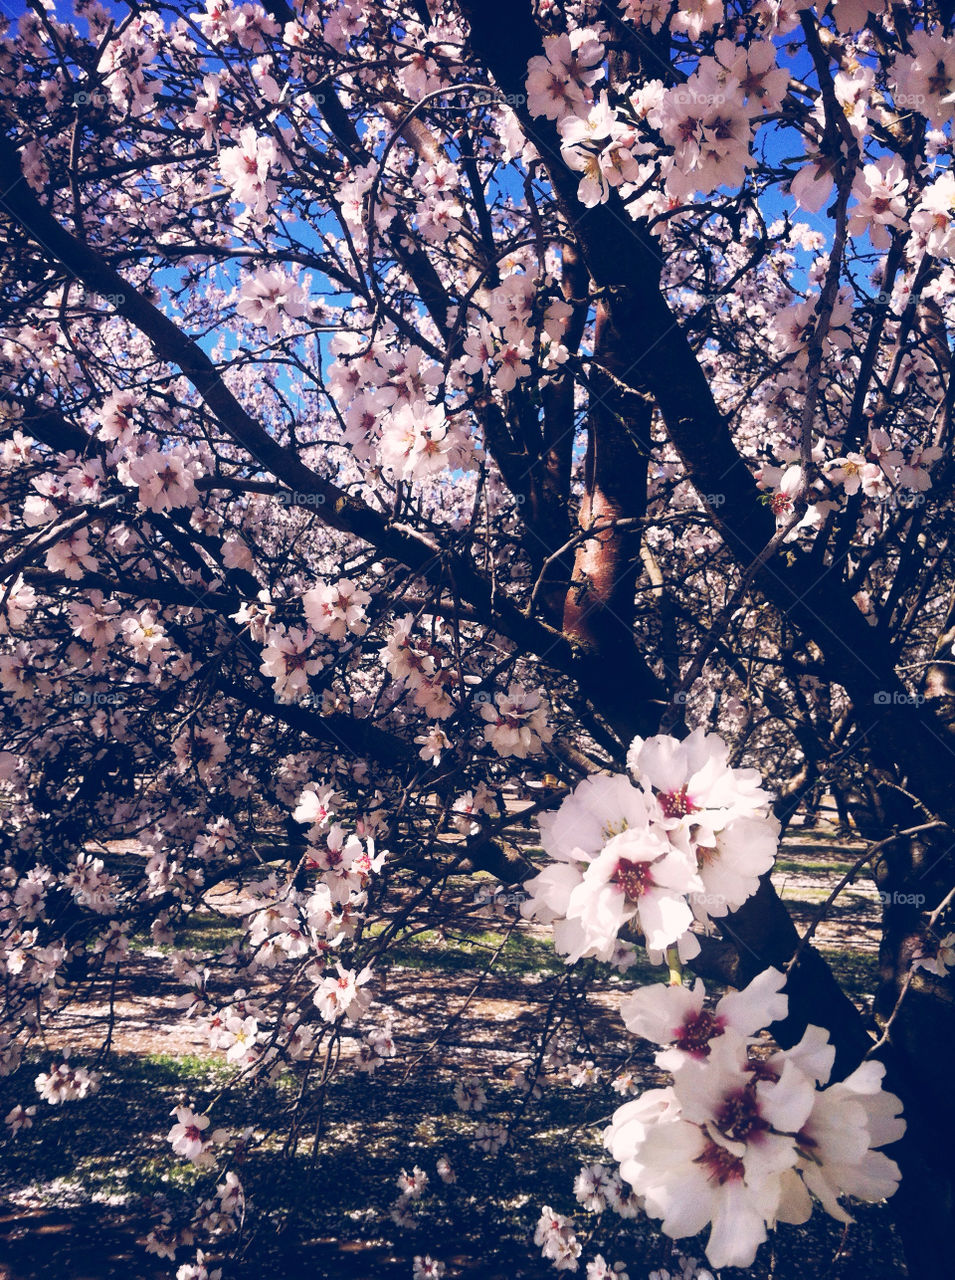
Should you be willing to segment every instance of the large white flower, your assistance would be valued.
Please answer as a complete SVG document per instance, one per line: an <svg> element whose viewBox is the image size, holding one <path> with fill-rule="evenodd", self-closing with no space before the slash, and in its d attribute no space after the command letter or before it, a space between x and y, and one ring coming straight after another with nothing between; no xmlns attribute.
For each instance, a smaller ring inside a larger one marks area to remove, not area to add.
<svg viewBox="0 0 955 1280"><path fill-rule="evenodd" d="M786 980L785 974L773 967L757 975L743 990L728 993L719 1000L712 1012L704 1008L705 986L699 978L693 987L657 984L639 989L622 1003L620 1013L630 1033L667 1047L656 1057L657 1064L675 1073L689 1059L702 1059L708 1057L713 1041L726 1034L747 1040L771 1023L786 1018L789 1002L782 990Z"/></svg>
<svg viewBox="0 0 955 1280"><path fill-rule="evenodd" d="M892 1195L898 1187L900 1174L897 1164L876 1148L899 1140L904 1133L905 1123L900 1116L901 1104L896 1095L882 1091L884 1065L868 1060L845 1080L818 1093L811 1113L796 1139L804 1155L798 1167L804 1183L831 1216L847 1224L854 1219L839 1203L839 1196L850 1196L864 1201L877 1202Z"/></svg>
<svg viewBox="0 0 955 1280"><path fill-rule="evenodd" d="M695 858L703 887L691 900L696 918L704 922L713 917L722 917L741 906L758 888L759 877L771 869L778 845L779 824L769 809L770 795L762 787L759 771L730 767L728 745L717 735L697 729L681 742L665 734L648 739L635 738L628 753L628 766L647 793L652 820L664 827L671 842Z"/></svg>
<svg viewBox="0 0 955 1280"><path fill-rule="evenodd" d="M654 795L658 808L658 819L671 831L681 827L692 831L697 828L697 838L715 834L736 818L765 813L772 797L761 787L761 775L755 769L734 769L728 764L729 746L718 736L697 728L682 742L668 735L658 735L646 740L635 738L626 757L628 766L644 789Z"/></svg>
<svg viewBox="0 0 955 1280"><path fill-rule="evenodd" d="M785 1188L783 1176L795 1161L795 1155L778 1146L744 1145L740 1155L711 1138L703 1128L682 1119L669 1108L645 1124L630 1114L620 1125L616 1114L606 1139L614 1156L621 1161L620 1173L643 1199L647 1215L661 1220L662 1231L674 1239L696 1235L708 1225L712 1226L706 1253L712 1266L750 1266L769 1226L780 1216ZM628 1104L619 1111L626 1112L634 1104Z"/></svg>
<svg viewBox="0 0 955 1280"><path fill-rule="evenodd" d="M704 1060L690 1059L674 1077L674 1090L684 1118L703 1126L714 1140L736 1155L742 1156L743 1145L778 1146L781 1141L792 1154L791 1165L796 1163L794 1138L809 1117L815 1097L815 1084L783 1053L777 1066L767 1068L748 1058L745 1041L741 1037L725 1035L712 1043L710 1052Z"/></svg>
<svg viewBox="0 0 955 1280"><path fill-rule="evenodd" d="M702 1060L689 1059L674 1081L641 1116L629 1103L614 1117L604 1140L620 1163L620 1173L644 1199L648 1215L662 1220L662 1230L675 1239L696 1234L711 1224L706 1256L714 1267L751 1265L757 1249L777 1220L805 1221L806 1197L794 1170L799 1158L795 1135L809 1117L815 1096L814 1086L793 1063L786 1063L778 1077L746 1059L745 1040L728 1034L712 1043L710 1054Z"/></svg>
<svg viewBox="0 0 955 1280"><path fill-rule="evenodd" d="M724 828L714 833L712 846L700 842L695 845L700 878L703 884L703 892L691 897L691 905L697 919L703 921L713 917L722 917L737 909L758 890L760 877L772 868L777 853L780 824L772 814L764 816L743 816L735 818Z"/></svg>
<svg viewBox="0 0 955 1280"><path fill-rule="evenodd" d="M542 814L539 820L543 849L554 859L570 861L586 861L595 858L611 837L627 829L646 829L649 824L649 812L644 794L623 774L613 775L593 775L583 780L566 798L556 811Z"/></svg>
<svg viewBox="0 0 955 1280"><path fill-rule="evenodd" d="M674 1074L671 1087L651 1091L617 1109L603 1139L620 1165L619 1173L668 1236L681 1239L711 1227L706 1253L712 1267L749 1267L768 1232L777 1222L802 1223L810 1217L814 1197L839 1221L852 1221L839 1201L844 1195L875 1202L894 1193L900 1170L878 1147L899 1140L905 1128L898 1098L882 1091L883 1065L867 1061L849 1079L825 1089L836 1056L825 1029L809 1025L797 1046L764 1057L749 1052L760 1026L786 1017L785 975L768 968L742 990L723 997L711 1012L704 1007L704 985L657 987L635 993L621 1008L628 1029L666 1047L655 1060Z"/></svg>
<svg viewBox="0 0 955 1280"><path fill-rule="evenodd" d="M530 897L520 906L525 919L533 916L554 927L555 947L560 954L579 957L589 947L580 917L567 920L571 893L582 884L585 869L614 836L625 830L649 831L649 818L644 794L624 775L594 775L583 780L565 799L556 811L541 815L539 822L542 846L555 861L523 885ZM601 947L601 958L610 960L613 948Z"/></svg>
<svg viewBox="0 0 955 1280"><path fill-rule="evenodd" d="M648 948L664 950L675 942L690 928L693 917L685 895L702 889L702 884L691 863L683 853L669 844L664 833L656 827L627 829L611 838L585 870L580 884L571 892L567 910L568 919L580 920L586 944L580 954L591 954L608 959L621 929L632 920L644 935Z"/></svg>
<svg viewBox="0 0 955 1280"><path fill-rule="evenodd" d="M661 963L668 948L676 945L682 962L699 954L699 942L690 929L693 917L705 923L736 909L759 888L759 878L773 865L780 826L768 809L769 798L756 771L731 768L726 743L698 729L683 742L663 734L648 740L634 739L627 761L639 784L624 775L595 775L581 782L556 811L540 818L542 845L554 862L525 885L530 897L522 909L525 916L534 915L553 926L556 948L572 962L586 955L612 961L620 930L631 921L643 934L652 963Z"/></svg>

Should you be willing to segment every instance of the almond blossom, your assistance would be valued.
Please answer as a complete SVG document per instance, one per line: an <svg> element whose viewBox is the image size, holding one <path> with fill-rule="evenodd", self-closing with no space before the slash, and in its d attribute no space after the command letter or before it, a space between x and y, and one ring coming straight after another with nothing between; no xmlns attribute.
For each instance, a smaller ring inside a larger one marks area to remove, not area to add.
<svg viewBox="0 0 955 1280"><path fill-rule="evenodd" d="M577 942L567 957L570 963L588 953L608 960L622 927L632 921L653 951L666 951L690 928L693 916L686 896L703 887L688 857L669 843L663 830L648 828L644 830L626 830L612 837L584 872L581 882L570 893L567 906L568 931L577 929Z"/></svg>
<svg viewBox="0 0 955 1280"><path fill-rule="evenodd" d="M371 595L349 579L341 579L334 583L322 583L308 590L303 597L303 609L310 626L318 633L325 635L332 641L341 641L349 632L360 637L368 629L365 620L367 606L371 601Z"/></svg>
<svg viewBox="0 0 955 1280"><path fill-rule="evenodd" d="M857 201L851 212L849 223L849 234L859 235L868 230L870 240L875 248L888 249L890 241L887 229L904 227L905 204L904 196L909 184L904 174L902 163L898 156L865 166L853 183L853 193Z"/></svg>
<svg viewBox="0 0 955 1280"><path fill-rule="evenodd" d="M493 705L486 704L481 707L481 716L486 722L484 730L485 741L501 756L511 755L523 758L538 754L553 736L553 730L547 725L546 712L539 693L526 690L521 684L513 683L506 693L497 693Z"/></svg>
<svg viewBox="0 0 955 1280"><path fill-rule="evenodd" d="M754 1037L764 1027L785 1017L788 1009L788 999L782 992L786 975L771 967L760 974L743 990L723 995L712 1012L704 1008L705 986L698 978L692 988L681 985L658 985L643 987L628 997L621 1006L621 1017L631 1033L666 1047L655 1057L658 1065L675 1073L687 1059L703 1059L708 1056L714 1041L724 1035L746 1039Z"/></svg>
<svg viewBox="0 0 955 1280"><path fill-rule="evenodd" d="M67 1060L57 1064L52 1064L48 1072L38 1074L35 1080L35 1087L41 1098L51 1105L55 1105L84 1098L99 1088L100 1080L99 1074L82 1066L72 1067Z"/></svg>
<svg viewBox="0 0 955 1280"><path fill-rule="evenodd" d="M230 188L235 199L245 204L259 217L265 216L270 203L276 198L277 186L269 176L278 158L277 149L273 140L259 135L251 124L240 130L238 144L224 148L220 154L219 167L223 182Z"/></svg>
<svg viewBox="0 0 955 1280"><path fill-rule="evenodd" d="M528 64L527 87L529 109L534 114L557 120L568 114L576 114L588 101L588 89L603 75L600 64L605 51L595 30L579 29L568 35L550 37L544 41L544 55L532 58Z"/></svg>
<svg viewBox="0 0 955 1280"><path fill-rule="evenodd" d="M332 1024L343 1018L352 1023L358 1022L368 1010L372 1000L371 992L364 989L372 976L372 970L366 966L360 973L344 968L340 963L337 967L338 976L329 976L320 981L313 995L313 1001L323 1019Z"/></svg>
<svg viewBox="0 0 955 1280"><path fill-rule="evenodd" d="M311 631L303 631L299 628L285 628L280 626L272 629L267 633L267 642L263 650L260 668L263 674L272 679L276 697L279 701L296 701L308 691L310 677L315 675L322 669L323 661L319 656L310 657L309 652L314 638Z"/></svg>
<svg viewBox="0 0 955 1280"><path fill-rule="evenodd" d="M636 994L627 1014L633 1027L671 1045L657 1060L673 1072L673 1085L649 1092L617 1109L604 1141L620 1164L620 1175L643 1198L648 1215L660 1219L663 1232L677 1239L711 1228L705 1254L713 1267L752 1265L758 1247L777 1222L803 1223L811 1215L814 1196L831 1215L847 1221L840 1197L878 1200L894 1193L898 1178L897 1166L877 1148L897 1140L904 1130L897 1098L882 1091L883 1066L869 1061L844 1082L824 1089L835 1056L824 1031L810 1026L799 1044L765 1059L751 1056L748 1047L763 1015L777 1019L786 1015L789 1000L779 992L783 975L770 969L742 992L723 997L712 1014L703 1009L701 983L690 993L678 989Z"/></svg>
<svg viewBox="0 0 955 1280"><path fill-rule="evenodd" d="M190 1107L178 1106L170 1113L176 1118L176 1122L170 1130L167 1139L171 1144L174 1152L195 1163L199 1163L205 1152L206 1140L203 1136L210 1123L208 1115L197 1115Z"/></svg>
<svg viewBox="0 0 955 1280"><path fill-rule="evenodd" d="M292 277L278 270L258 269L253 276L243 281L237 306L238 313L255 324L264 327L270 339L275 339L282 332L287 320L302 317L306 312L306 296L302 285Z"/></svg>
<svg viewBox="0 0 955 1280"><path fill-rule="evenodd" d="M557 1213L546 1204L542 1209L539 1221L534 1234L534 1242L541 1250L542 1256L553 1264L555 1269L577 1271L582 1247L577 1240L572 1221L565 1216Z"/></svg>

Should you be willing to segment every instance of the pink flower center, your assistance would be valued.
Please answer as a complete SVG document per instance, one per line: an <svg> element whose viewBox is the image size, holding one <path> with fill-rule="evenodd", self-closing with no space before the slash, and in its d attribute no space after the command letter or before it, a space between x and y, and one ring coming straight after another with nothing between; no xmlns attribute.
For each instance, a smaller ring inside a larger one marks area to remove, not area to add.
<svg viewBox="0 0 955 1280"><path fill-rule="evenodd" d="M741 1089L726 1097L716 1117L717 1128L728 1138L737 1141L744 1141L753 1134L767 1128L767 1122L760 1116L754 1092L749 1089Z"/></svg>
<svg viewBox="0 0 955 1280"><path fill-rule="evenodd" d="M680 818L697 811L698 807L687 795L687 788L684 786L675 791L660 793L658 799L665 818Z"/></svg>
<svg viewBox="0 0 955 1280"><path fill-rule="evenodd" d="M708 1172L709 1179L721 1185L728 1181L742 1180L745 1172L743 1162L726 1149L711 1141L707 1145L702 1154L697 1158L696 1162L703 1164Z"/></svg>
<svg viewBox="0 0 955 1280"><path fill-rule="evenodd" d="M628 900L636 902L653 884L650 868L647 863L621 858L618 862L613 874L612 879L623 891Z"/></svg>
<svg viewBox="0 0 955 1280"><path fill-rule="evenodd" d="M780 1075L770 1063L760 1060L750 1062L747 1069L751 1072L756 1081L762 1080L765 1081L778 1082Z"/></svg>
<svg viewBox="0 0 955 1280"><path fill-rule="evenodd" d="M699 1013L692 1015L685 1021L680 1029L680 1037L675 1042L676 1046L683 1051L698 1056L706 1056L709 1052L709 1041L723 1034L724 1029L720 1021L712 1013L702 1009Z"/></svg>

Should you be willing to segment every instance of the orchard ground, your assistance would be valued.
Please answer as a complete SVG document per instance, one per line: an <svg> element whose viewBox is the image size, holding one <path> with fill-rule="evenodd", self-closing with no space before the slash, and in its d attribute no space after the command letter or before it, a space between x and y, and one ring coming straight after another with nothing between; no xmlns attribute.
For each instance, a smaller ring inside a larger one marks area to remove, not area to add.
<svg viewBox="0 0 955 1280"><path fill-rule="evenodd" d="M635 978L600 967L569 974L541 928L522 921L512 898L497 912L486 901L493 882L460 878L458 926L409 936L375 972L376 1013L392 1020L399 1055L369 1076L344 1067L300 1115L288 1075L269 1085L243 1084L224 1054L210 1051L204 1027L176 1005L184 989L171 974L167 952L140 938L115 985L101 979L63 1010L43 1052L31 1053L18 1072L0 1083L0 1106L33 1100L33 1077L63 1051L103 1072L100 1091L84 1101L52 1108L38 1099L34 1126L6 1145L0 1172L0 1280L107 1280L171 1276L176 1265L146 1253L143 1238L164 1211L188 1216L201 1172L174 1156L166 1139L172 1107L182 1102L215 1103L213 1123L248 1133L258 1157L240 1170L249 1203L238 1257L226 1265L224 1277L410 1277L415 1254L442 1259L449 1277L526 1278L556 1275L531 1242L544 1203L572 1217L583 1248L581 1267L599 1251L610 1262L622 1259L632 1280L672 1262L674 1247L648 1220L589 1213L574 1200L573 1181L581 1165L609 1159L599 1142L602 1129L621 1100L605 1071L591 1084L574 1083L575 1073L588 1060L600 1068L626 1039L616 1008ZM763 1247L753 1268L721 1276L887 1280L906 1275L887 1206L856 1206L856 1223L845 1230L818 1210L805 1228L783 1227ZM879 895L864 869L827 912L814 937L852 998L864 1009L876 984ZM823 821L811 830L791 827L773 877L802 933L862 848ZM223 888L175 941L199 953L230 941L245 903L234 891ZM564 1069L547 1071L542 1098L528 1100L517 1079L545 1025L560 1042L579 1049ZM400 1227L392 1220L399 1174L416 1166L429 1175L426 1193L412 1205L415 1227ZM485 1086L489 1106L478 1114L459 1111L452 1094L456 1081L475 1075ZM660 1082L649 1045L631 1041L631 1069L643 1088ZM506 1124L509 1142L494 1155L478 1149L473 1137L480 1122ZM283 1150L283 1119L292 1109L298 1129L293 1155ZM111 1002L116 1020L108 1054L101 1054L102 1028ZM449 1158L457 1180L446 1186L435 1171L439 1156ZM702 1257L702 1241L682 1243L682 1253ZM115 1159L117 1136L123 1141L124 1160ZM660 976L646 965L639 980Z"/></svg>

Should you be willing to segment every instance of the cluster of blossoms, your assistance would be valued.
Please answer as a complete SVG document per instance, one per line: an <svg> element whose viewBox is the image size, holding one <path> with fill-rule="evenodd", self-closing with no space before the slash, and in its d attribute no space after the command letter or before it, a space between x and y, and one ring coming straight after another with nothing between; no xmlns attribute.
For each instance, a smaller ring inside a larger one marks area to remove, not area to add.
<svg viewBox="0 0 955 1280"><path fill-rule="evenodd" d="M310 1061L328 1029L364 1020L371 1004L371 968L354 969L341 959L358 929L371 880L383 867L386 855L374 849L375 813L358 818L359 829L369 833L365 840L336 821L342 800L332 785L309 782L304 767L292 770L286 795L294 820L307 826L301 876L284 882L275 872L244 887L247 900L238 919L243 929L241 940L233 941L221 958L236 980L253 981L259 973L282 977L282 967L290 963L310 986L313 1011L305 1007L270 1009L268 996L251 994L238 984L228 1000L215 996L210 989L210 969L199 967L190 953L173 953L172 968L187 990L177 1003L192 1016L204 1015L211 1048L225 1054L226 1060L256 1075L273 1077L284 1065ZM170 1137L178 1153L203 1164L210 1162L217 1137L204 1134L209 1121L184 1110ZM353 1061L356 1069L369 1074L396 1052L390 1022L364 1027ZM197 836L196 845L205 854L215 848L227 853L235 838L231 823L219 821ZM153 929L157 941L172 941L162 916ZM330 967L333 954L339 962Z"/></svg>
<svg viewBox="0 0 955 1280"><path fill-rule="evenodd" d="M538 754L553 737L553 731L547 723L546 712L539 693L526 690L522 685L515 683L504 693L496 694L493 704L485 702L481 707L481 715L485 722L484 734L486 742L501 756L512 756L523 758Z"/></svg>
<svg viewBox="0 0 955 1280"><path fill-rule="evenodd" d="M572 308L563 299L547 297L550 283L547 279L538 279L527 270L513 270L495 288L488 290L482 299L482 315L464 342L465 357L451 375L453 381L466 385L469 377L489 375L491 385L501 394L512 392L519 381L532 374L532 357L536 357L542 379L557 371L568 360L568 352L561 342ZM535 304L539 289L546 301L538 313Z"/></svg>
<svg viewBox="0 0 955 1280"><path fill-rule="evenodd" d="M307 591L303 598L303 607L307 620L314 631L335 642L344 640L348 634L361 637L367 629L366 610L371 601L371 595L349 579L342 578L335 582L321 583Z"/></svg>
<svg viewBox="0 0 955 1280"><path fill-rule="evenodd" d="M662 1046L655 1061L672 1075L672 1085L646 1093L616 1110L604 1140L646 1212L674 1239L695 1235L710 1226L706 1255L713 1267L752 1265L758 1246L777 1222L803 1223L810 1217L814 1199L839 1222L852 1221L840 1198L878 1201L894 1194L900 1177L897 1165L877 1148L897 1141L905 1130L899 1099L882 1089L883 1065L867 1060L844 1081L827 1086L835 1056L826 1031L811 1025L794 1048L767 1053L758 1031L788 1015L784 974L769 968L742 990L725 995L711 1011L705 1005L704 984L648 987L631 995L621 1011L629 1031Z"/></svg>
<svg viewBox="0 0 955 1280"><path fill-rule="evenodd" d="M310 678L318 673L323 665L321 657L309 653L315 638L311 630L303 631L295 627L289 628L279 625L268 631L260 665L261 673L272 680L276 699L281 702L294 702L300 700L308 691Z"/></svg>
<svg viewBox="0 0 955 1280"><path fill-rule="evenodd" d="M534 1243L541 1248L542 1257L549 1261L555 1270L578 1271L582 1248L577 1238L573 1221L566 1216L555 1212L550 1206L543 1206L535 1232ZM586 1266L586 1280L630 1280L623 1262L608 1263L599 1252Z"/></svg>
<svg viewBox="0 0 955 1280"><path fill-rule="evenodd" d="M790 73L778 66L772 41L755 41L745 48L726 38L715 43L714 56L703 56L683 83L668 89L659 79L648 82L612 103L607 88L594 95L594 88L603 77L607 35L601 28L588 28L545 39L544 54L529 61L527 80L528 102L531 113L557 121L564 163L581 174L577 198L588 208L607 200L611 189L619 189L632 216L644 217L682 202L697 192L709 193L724 185L739 186L750 166L755 124L781 106L788 87ZM701 7L681 7L671 25L699 37ZM707 27L718 24L724 11L717 4Z"/></svg>
<svg viewBox="0 0 955 1280"><path fill-rule="evenodd" d="M609 1209L622 1218L634 1218L639 1211L640 1203L624 1185L618 1174L600 1163L593 1163L582 1167L573 1184L574 1196L586 1211L599 1215Z"/></svg>
<svg viewBox="0 0 955 1280"><path fill-rule="evenodd" d="M867 1061L843 1082L828 1085L835 1056L826 1031L811 1025L795 1048L771 1051L759 1032L788 1016L784 974L771 968L709 1009L703 984L643 987L625 1000L620 1012L629 1031L660 1046L655 1062L672 1075L672 1085L643 1094L617 1108L604 1140L619 1166L619 1177L598 1164L582 1167L573 1188L579 1202L592 1213L631 1202L661 1222L663 1232L677 1239L711 1228L706 1256L713 1267L748 1266L775 1223L807 1221L815 1198L837 1220L850 1222L842 1197L877 1201L894 1194L899 1168L877 1148L897 1141L904 1131L898 1098L882 1090L883 1065ZM590 776L541 822L542 844L553 861L526 885L531 896L523 910L552 924L556 947L571 963L585 955L615 962L621 930L630 925L641 933L652 958L668 957L672 973L700 949L689 926L723 916L746 902L774 861L779 829L757 771L732 768L724 741L697 730L682 742L667 736L634 740L627 758L631 776ZM535 1240L558 1268L576 1270L580 1250L567 1220L545 1208ZM637 1091L624 1077L613 1086L623 1095Z"/></svg>
<svg viewBox="0 0 955 1280"><path fill-rule="evenodd" d="M578 1240L571 1220L565 1216L555 1212L550 1206L545 1205L542 1209L540 1219L535 1231L534 1242L541 1250L542 1256L551 1262L555 1269L577 1271L582 1248Z"/></svg>
<svg viewBox="0 0 955 1280"><path fill-rule="evenodd" d="M618 953L621 931L628 926L641 933L652 958L659 959L674 946L683 961L698 953L699 945L690 929L695 919L703 924L737 909L758 887L759 877L772 868L780 827L769 810L770 796L762 789L757 771L730 767L728 746L716 735L697 730L682 742L665 735L634 741L627 756L632 777L593 775L580 783L555 812L540 818L542 846L553 861L524 886L530 896L520 909L552 925L556 949L571 963L586 955L613 962Z"/></svg>
<svg viewBox="0 0 955 1280"><path fill-rule="evenodd" d="M357 348L364 345L361 335L344 333L335 337L330 348L339 359L329 372L329 381L345 425L343 440L361 462L376 461L392 478L420 484L438 473L473 465L475 451L463 421L434 399L435 389L445 382L441 369L427 360L421 347L413 346L404 351L384 352L380 355L356 355Z"/></svg>
<svg viewBox="0 0 955 1280"><path fill-rule="evenodd" d="M390 1216L395 1225L406 1230L414 1230L418 1225L411 1208L426 1194L430 1179L426 1171L419 1166L415 1166L410 1173L403 1168L396 1181L400 1193L390 1211Z"/></svg>
<svg viewBox="0 0 955 1280"><path fill-rule="evenodd" d="M458 679L450 652L441 641L440 635L427 638L416 632L414 615L408 614L393 623L386 645L380 651L381 662L394 680L403 684L414 704L432 718L442 720L450 716L456 708L451 696L451 690Z"/></svg>
<svg viewBox="0 0 955 1280"><path fill-rule="evenodd" d="M246 1202L242 1183L235 1171L228 1171L215 1189L215 1194L200 1202L190 1225L175 1229L170 1210L164 1211L160 1220L147 1236L145 1244L148 1253L173 1261L179 1248L195 1246L197 1237L204 1237L211 1242L233 1234L238 1230L245 1212ZM205 1270L205 1254L200 1248L196 1252L195 1263L181 1266L176 1276L186 1275L186 1280L193 1280Z"/></svg>
<svg viewBox="0 0 955 1280"><path fill-rule="evenodd" d="M828 513L836 511L846 498L861 494L875 503L911 502L911 495L923 494L932 487L931 470L944 454L938 446L917 446L907 451L893 447L888 435L883 429L873 428L869 433L865 453L854 450L831 456L825 440L817 441L812 452L812 460L820 472L810 485L807 510L790 535L793 539L801 528L817 529ZM757 483L765 492L779 525L788 523L795 508L795 501L804 487L804 477L798 449L779 444L775 451L783 464L762 466L757 474ZM863 514L863 524L870 532L879 529L880 520L877 510L872 506ZM807 304L798 304L789 311L797 310L805 316ZM802 330L805 321L798 319L797 326Z"/></svg>
<svg viewBox="0 0 955 1280"><path fill-rule="evenodd" d="M48 1072L39 1074L35 1081L36 1090L42 1099L52 1105L82 1099L98 1089L100 1081L98 1073L92 1072L81 1066L72 1067L67 1060L61 1063L51 1065Z"/></svg>
<svg viewBox="0 0 955 1280"><path fill-rule="evenodd" d="M273 970L285 961L300 962L312 987L312 1002L322 1023L333 1026L344 1020L354 1025L364 1018L372 1002L370 967L357 971L338 961L332 973L327 970L329 954L341 951L355 935L372 877L382 870L387 854L376 851L373 838L363 840L334 821L340 796L330 785L310 783L300 793L292 818L308 827L303 865L314 875L307 888L283 883L273 874L246 887L251 904L243 915L244 943L234 956L246 977ZM317 1033L301 1010L285 1015L278 1026L270 1022L264 1011L239 988L230 1004L210 1014L209 1031L211 1046L226 1052L227 1060L262 1071L276 1070L282 1057L295 1061L308 1060L315 1050ZM396 1051L389 1024L369 1028L358 1048L356 1068L369 1073ZM192 1014L210 1005L203 975L182 961L179 976L195 989L186 997ZM365 829L374 829L370 818L363 821Z"/></svg>
<svg viewBox="0 0 955 1280"><path fill-rule="evenodd" d="M167 1138L175 1154L181 1156L200 1168L212 1167L215 1158L214 1147L224 1142L227 1136L224 1130L218 1129L207 1135L205 1131L209 1128L210 1120L207 1115L197 1114L192 1108L183 1105L175 1107L170 1114L174 1116L176 1121L169 1131Z"/></svg>

